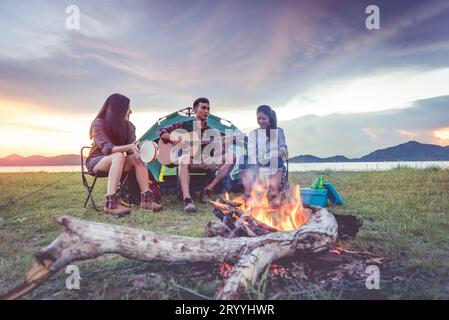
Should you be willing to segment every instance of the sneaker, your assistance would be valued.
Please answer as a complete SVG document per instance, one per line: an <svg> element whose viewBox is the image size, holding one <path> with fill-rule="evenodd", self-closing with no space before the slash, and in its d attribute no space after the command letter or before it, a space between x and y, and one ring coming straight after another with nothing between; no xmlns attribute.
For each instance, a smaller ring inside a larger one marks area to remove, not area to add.
<svg viewBox="0 0 449 320"><path fill-rule="evenodd" d="M202 200L201 198L202 203L208 203L211 199L212 191L208 189L204 189L203 191Z"/></svg>
<svg viewBox="0 0 449 320"><path fill-rule="evenodd" d="M119 204L120 197L116 194L111 194L113 195L106 195L104 199L104 207L103 209L104 213L113 215L114 216L122 216L130 214L131 210L132 209L123 206Z"/></svg>
<svg viewBox="0 0 449 320"><path fill-rule="evenodd" d="M184 211L190 213L196 212L196 208L191 198L188 198L184 199L184 201L185 206L184 207Z"/></svg>
<svg viewBox="0 0 449 320"><path fill-rule="evenodd" d="M156 198L152 191L150 190L145 191L147 192L141 193L141 204L140 206L141 210L157 212L162 210L163 208L164 207L156 202Z"/></svg>

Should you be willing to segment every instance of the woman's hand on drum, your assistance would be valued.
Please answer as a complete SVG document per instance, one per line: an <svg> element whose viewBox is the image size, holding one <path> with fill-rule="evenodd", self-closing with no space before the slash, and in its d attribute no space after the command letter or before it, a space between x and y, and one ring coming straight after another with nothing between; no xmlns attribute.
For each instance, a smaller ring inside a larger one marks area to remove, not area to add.
<svg viewBox="0 0 449 320"><path fill-rule="evenodd" d="M129 144L129 148L128 151L135 155L136 158L140 158L140 151L138 146L138 142L136 140L136 142Z"/></svg>

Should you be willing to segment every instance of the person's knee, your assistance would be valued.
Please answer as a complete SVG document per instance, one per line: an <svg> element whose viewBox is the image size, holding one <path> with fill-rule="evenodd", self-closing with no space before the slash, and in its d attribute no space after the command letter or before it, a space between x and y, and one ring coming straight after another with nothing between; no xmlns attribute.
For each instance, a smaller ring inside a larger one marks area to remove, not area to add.
<svg viewBox="0 0 449 320"><path fill-rule="evenodd" d="M124 163L126 159L126 157L124 153L118 152L117 153L113 153L111 156L113 162L117 162Z"/></svg>

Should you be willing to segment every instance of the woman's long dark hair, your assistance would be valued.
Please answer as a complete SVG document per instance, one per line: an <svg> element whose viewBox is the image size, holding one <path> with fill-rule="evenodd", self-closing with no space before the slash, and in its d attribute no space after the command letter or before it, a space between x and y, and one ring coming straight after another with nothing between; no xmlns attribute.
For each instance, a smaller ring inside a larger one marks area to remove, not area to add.
<svg viewBox="0 0 449 320"><path fill-rule="evenodd" d="M277 129L277 117L276 113L270 106L266 105L262 105L257 108L256 114L260 112L266 115L269 119L270 123L268 127L267 129L266 127L266 133L269 138L270 136L270 129Z"/></svg>
<svg viewBox="0 0 449 320"><path fill-rule="evenodd" d="M107 135L112 142L117 145L124 145L128 142L129 128L129 123L125 120L125 116L128 110L130 103L130 99L123 95L115 93L108 97L103 105L103 106L96 117L96 119L101 118L105 123L105 131ZM92 127L89 133L92 139Z"/></svg>

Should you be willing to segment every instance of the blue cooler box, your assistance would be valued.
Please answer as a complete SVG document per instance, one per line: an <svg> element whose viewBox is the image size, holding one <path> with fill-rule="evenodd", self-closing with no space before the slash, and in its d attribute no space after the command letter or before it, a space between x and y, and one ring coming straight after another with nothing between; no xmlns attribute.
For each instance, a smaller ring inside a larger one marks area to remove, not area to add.
<svg viewBox="0 0 449 320"><path fill-rule="evenodd" d="M327 189L319 189L301 188L300 190L302 202L304 204L319 206L323 207L326 205L328 198L328 193Z"/></svg>

